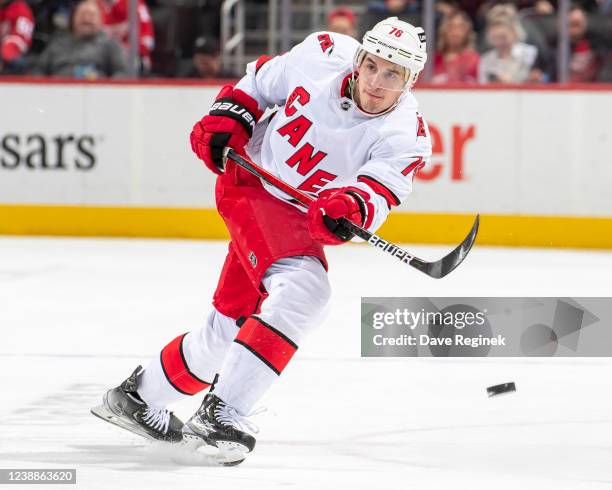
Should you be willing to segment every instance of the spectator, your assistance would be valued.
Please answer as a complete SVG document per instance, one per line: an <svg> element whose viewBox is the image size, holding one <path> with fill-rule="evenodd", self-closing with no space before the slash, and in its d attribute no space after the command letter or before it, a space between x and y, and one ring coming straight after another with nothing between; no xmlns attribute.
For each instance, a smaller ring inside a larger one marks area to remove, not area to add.
<svg viewBox="0 0 612 490"><path fill-rule="evenodd" d="M602 63L603 51L605 47L599 38L588 30L588 20L585 12L580 6L573 6L570 10L567 21L571 47L569 67L569 82L593 82L597 80L598 73Z"/></svg>
<svg viewBox="0 0 612 490"><path fill-rule="evenodd" d="M435 3L436 18L436 22L438 26L442 20L448 16L455 13L460 9L456 0L437 0Z"/></svg>
<svg viewBox="0 0 612 490"><path fill-rule="evenodd" d="M542 15L551 15L555 13L555 9L553 5L547 0L536 0L533 4L533 10L535 14Z"/></svg>
<svg viewBox="0 0 612 490"><path fill-rule="evenodd" d="M406 15L420 12L420 0L385 0L384 3L387 14L393 16L399 16Z"/></svg>
<svg viewBox="0 0 612 490"><path fill-rule="evenodd" d="M544 77L544 71L535 65L538 58L538 51L536 47L519 41L519 35L516 29L516 24L508 19L500 18L489 23L486 30L487 40L489 44L493 49L485 53L481 58L479 70L479 82L484 83L494 82L507 83L541 82Z"/></svg>
<svg viewBox="0 0 612 490"><path fill-rule="evenodd" d="M5 74L16 74L22 72L25 66L24 57L30 48L32 41L32 35L34 27L34 18L31 10L27 3L23 0L0 0L0 73Z"/></svg>
<svg viewBox="0 0 612 490"><path fill-rule="evenodd" d="M196 39L193 50L193 56L189 64L179 71L179 77L186 78L208 79L227 78L235 78L234 74L222 71L222 66L220 54L219 43L213 38L203 36Z"/></svg>
<svg viewBox="0 0 612 490"><path fill-rule="evenodd" d="M434 58L432 83L475 83L478 79L478 67L480 59L478 54L474 48L474 40L475 36L470 18L463 11L458 11L447 16L440 25L437 51Z"/></svg>
<svg viewBox="0 0 612 490"><path fill-rule="evenodd" d="M518 41L524 42L527 36L524 28L522 24L516 7L513 4L503 3L492 6L486 13L486 23L487 25L493 22L499 21L503 21L511 23L516 35Z"/></svg>
<svg viewBox="0 0 612 490"><path fill-rule="evenodd" d="M370 22L375 23L391 16L396 16L401 20L413 20L409 18L420 14L421 5L420 4L420 0L375 0L367 4L367 16L366 25L370 25Z"/></svg>
<svg viewBox="0 0 612 490"><path fill-rule="evenodd" d="M551 65L552 59L551 48L547 36L550 34L537 21L533 22L535 17L541 17L541 15L527 12L528 11L522 10L520 16L514 4L505 4L494 5L487 11L486 18L486 22L481 41L481 52L491 47L490 43L487 43L487 26L498 21L505 22L509 22L516 34L517 42L524 43L535 47L537 51L537 57L535 62L538 72L533 72L534 78L530 81L549 81L551 78ZM554 22L550 26L554 28Z"/></svg>
<svg viewBox="0 0 612 490"><path fill-rule="evenodd" d="M129 46L129 0L97 0L103 13L104 23L106 32L112 37L121 43L127 50ZM151 69L151 54L154 48L155 40L153 23L148 6L144 0L138 0L138 4L137 11L139 23L139 48L141 73L149 73Z"/></svg>
<svg viewBox="0 0 612 490"><path fill-rule="evenodd" d="M339 6L330 11L327 18L327 30L335 33L345 34L354 38L356 37L356 16L350 8L343 6Z"/></svg>
<svg viewBox="0 0 612 490"><path fill-rule="evenodd" d="M398 17L400 20L408 22L414 25L420 25L421 19L421 0L370 0L367 4L366 13L358 17L359 29L358 28L359 36L363 36L371 26L392 16Z"/></svg>
<svg viewBox="0 0 612 490"><path fill-rule="evenodd" d="M67 34L61 34L54 36L47 47L40 56L34 74L87 79L125 76L127 69L125 55L120 44L102 31L102 15L98 5L95 0L83 0L75 9L72 20L72 32Z"/></svg>

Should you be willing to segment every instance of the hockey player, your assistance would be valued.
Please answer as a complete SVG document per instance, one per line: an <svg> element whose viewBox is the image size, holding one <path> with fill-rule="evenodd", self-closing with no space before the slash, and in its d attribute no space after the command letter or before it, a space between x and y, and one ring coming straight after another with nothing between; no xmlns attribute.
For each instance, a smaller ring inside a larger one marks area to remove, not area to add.
<svg viewBox="0 0 612 490"><path fill-rule="evenodd" d="M342 216L372 231L383 223L392 207L399 205L411 191L414 174L428 161L432 152L429 131L410 90L426 62L424 30L390 17L367 32L361 45L348 36L324 32L312 34L286 54L274 58L262 57L248 65L246 75L234 86L223 86L209 114L195 124L190 138L193 151L217 176L216 203L232 238L213 301L214 306L204 326L173 339L144 371L139 367L122 385L108 392L97 415L154 439L192 442L219 448L219 463L236 465L256 446L248 417L253 407L283 371L307 333L322 320L330 295L324 245L341 245L353 237L337 220ZM221 157L226 146L248 156L291 185L318 197L306 214L293 205L289 197ZM183 426L167 408L169 404L211 388L198 410ZM276 105L280 108L264 119L264 111Z"/></svg>
<svg viewBox="0 0 612 490"><path fill-rule="evenodd" d="M129 2L126 0L97 0L104 17L105 31L112 37L122 44L127 50L129 45ZM141 68L144 73L151 71L151 57L155 43L155 38L154 27L149 8L144 0L138 0L137 7L137 12L139 35L139 52L141 63Z"/></svg>

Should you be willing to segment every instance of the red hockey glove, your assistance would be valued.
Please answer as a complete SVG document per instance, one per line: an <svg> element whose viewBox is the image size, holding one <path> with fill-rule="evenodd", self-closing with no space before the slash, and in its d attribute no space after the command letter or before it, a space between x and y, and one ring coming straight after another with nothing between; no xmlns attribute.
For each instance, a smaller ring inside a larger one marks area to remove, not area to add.
<svg viewBox="0 0 612 490"><path fill-rule="evenodd" d="M219 175L224 171L223 156L223 150L227 145L240 154L244 154L244 148L252 135L255 124L262 114L255 99L244 92L229 85L223 87L211 109L210 113L195 124L190 136L191 147L194 152L206 165L210 169Z"/></svg>
<svg viewBox="0 0 612 490"><path fill-rule="evenodd" d="M366 219L368 210L365 194L358 193L355 189L347 188L326 190L320 193L318 198L310 207L308 211L308 225L311 236L317 241L325 245L339 245L353 238L354 234L341 224L338 220L343 217L362 227Z"/></svg>

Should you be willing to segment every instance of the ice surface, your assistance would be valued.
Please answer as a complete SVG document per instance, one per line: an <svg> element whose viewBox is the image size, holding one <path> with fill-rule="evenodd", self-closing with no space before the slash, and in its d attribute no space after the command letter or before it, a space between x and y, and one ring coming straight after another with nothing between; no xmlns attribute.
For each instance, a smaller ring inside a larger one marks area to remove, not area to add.
<svg viewBox="0 0 612 490"><path fill-rule="evenodd" d="M246 490L284 488L297 489L537 489L572 490L612 488L612 361L603 359L360 359L360 296L609 296L612 253L488 248L476 247L463 265L444 280L433 280L366 246L347 246L329 250L334 307L326 322L312 334L262 403L270 408L258 421L261 429L256 450L243 465L232 468L202 467L174 463L166 452L89 414L89 408L100 401L103 391L124 379L138 363L145 363L177 334L199 326L207 312L227 245L223 242L89 239L0 238L0 467L45 467L76 468L79 489L185 489ZM491 399L486 396L485 386L514 380L517 393ZM405 246L425 259L437 259L453 247ZM200 402L198 398L173 408L186 419Z"/></svg>

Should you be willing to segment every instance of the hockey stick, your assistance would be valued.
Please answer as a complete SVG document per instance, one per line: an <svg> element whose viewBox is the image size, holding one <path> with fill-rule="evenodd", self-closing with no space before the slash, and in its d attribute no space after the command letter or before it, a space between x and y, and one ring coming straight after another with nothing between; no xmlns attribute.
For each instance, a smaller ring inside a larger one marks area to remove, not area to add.
<svg viewBox="0 0 612 490"><path fill-rule="evenodd" d="M477 215L470 231L464 240L451 252L438 261L430 262L425 261L411 254L406 251L344 218L341 218L341 223L353 233L377 248L393 256L433 278L442 278L459 266L469 252L476 238L479 225L479 215ZM244 169L290 196L307 209L315 201L313 197L291 186L247 158L240 155L227 146L224 151L224 162L228 158Z"/></svg>

